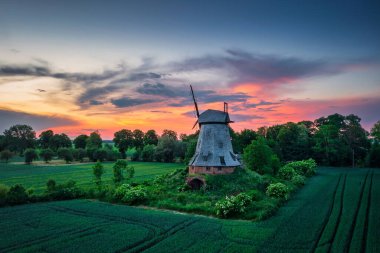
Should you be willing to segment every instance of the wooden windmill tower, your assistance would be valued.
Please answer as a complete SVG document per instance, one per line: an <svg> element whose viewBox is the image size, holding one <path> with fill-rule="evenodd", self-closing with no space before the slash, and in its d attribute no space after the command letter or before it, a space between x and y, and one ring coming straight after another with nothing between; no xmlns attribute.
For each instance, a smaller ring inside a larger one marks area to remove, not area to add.
<svg viewBox="0 0 380 253"><path fill-rule="evenodd" d="M200 114L199 113L197 102L196 102L192 86L190 85L191 90L197 117L197 121L194 126L198 123L200 128L200 130L195 153L188 165L190 175L205 174L227 174L232 173L237 166L241 165L233 151L228 124L233 122L229 119L228 108L228 104L224 102L224 110L222 111L209 109Z"/></svg>

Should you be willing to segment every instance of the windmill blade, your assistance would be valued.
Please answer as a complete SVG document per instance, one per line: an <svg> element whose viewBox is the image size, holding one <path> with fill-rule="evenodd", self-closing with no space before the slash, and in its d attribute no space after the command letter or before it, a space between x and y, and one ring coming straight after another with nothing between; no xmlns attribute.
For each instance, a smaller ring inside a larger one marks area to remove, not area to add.
<svg viewBox="0 0 380 253"><path fill-rule="evenodd" d="M192 96L196 111L197 117L198 118L199 118L199 114L200 116L197 103L195 97L192 86L191 84L190 87Z"/></svg>
<svg viewBox="0 0 380 253"><path fill-rule="evenodd" d="M198 119L193 126L192 129L194 129L198 123Z"/></svg>

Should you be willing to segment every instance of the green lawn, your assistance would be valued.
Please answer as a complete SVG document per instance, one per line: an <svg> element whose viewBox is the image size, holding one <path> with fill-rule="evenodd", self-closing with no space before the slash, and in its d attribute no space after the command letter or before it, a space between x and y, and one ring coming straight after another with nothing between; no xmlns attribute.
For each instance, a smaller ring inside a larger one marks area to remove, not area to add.
<svg viewBox="0 0 380 253"><path fill-rule="evenodd" d="M319 168L316 176L308 180L307 185L299 191L270 219L259 222L224 220L199 216L152 210L87 200L79 200L33 204L12 207L0 208L0 252L176 252L380 252L380 200L380 170L372 169L347 169Z"/></svg>
<svg viewBox="0 0 380 253"><path fill-rule="evenodd" d="M49 179L53 179L58 183L62 183L71 180L76 181L78 186L85 188L93 184L93 177L92 168L93 164L44 165L30 165L7 163L0 163L0 184L4 184L10 186L16 184L22 184L25 188L33 187L36 193L41 193L46 187L46 183ZM178 168L184 168L186 165L175 163L165 163L143 162L128 162L128 165L135 167L135 175L133 181L139 182L151 179L158 175L164 174L172 171ZM105 172L102 179L106 182L111 182L113 175L112 167L113 163L111 162L104 162Z"/></svg>

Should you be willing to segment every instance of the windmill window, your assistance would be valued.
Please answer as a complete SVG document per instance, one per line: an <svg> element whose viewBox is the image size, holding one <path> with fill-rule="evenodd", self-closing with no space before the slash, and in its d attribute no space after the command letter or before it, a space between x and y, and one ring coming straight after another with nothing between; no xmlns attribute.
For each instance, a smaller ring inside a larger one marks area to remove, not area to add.
<svg viewBox="0 0 380 253"><path fill-rule="evenodd" d="M220 171L223 169L220 167L217 168L219 172Z"/></svg>
<svg viewBox="0 0 380 253"><path fill-rule="evenodd" d="M220 156L220 162L222 165L226 165L225 161L224 156Z"/></svg>
<svg viewBox="0 0 380 253"><path fill-rule="evenodd" d="M207 166L206 169L206 171L210 171L210 167Z"/></svg>

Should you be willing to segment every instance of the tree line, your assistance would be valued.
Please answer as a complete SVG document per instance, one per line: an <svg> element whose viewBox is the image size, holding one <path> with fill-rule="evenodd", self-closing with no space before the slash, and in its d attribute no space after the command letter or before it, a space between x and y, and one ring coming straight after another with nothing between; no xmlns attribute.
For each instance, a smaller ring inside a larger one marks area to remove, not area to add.
<svg viewBox="0 0 380 253"><path fill-rule="evenodd" d="M247 128L237 133L230 127L230 133L234 150L237 154L242 154L250 164L247 157L260 153L260 157L256 156L257 164L274 163L270 166L278 167L277 164L312 158L320 165L331 166L363 166L380 167L380 121L378 121L368 133L362 126L360 117L352 114L345 116L338 114L333 114L326 117L321 117L313 121L290 122L283 124L260 127L255 131ZM37 138L34 130L29 125L15 125L4 131L4 135L0 135L0 159L7 160L14 154L24 155L27 164L39 157L47 162L57 156L69 162L74 160L81 161L86 158L92 161L115 161L119 158L126 159L128 150L134 150L131 154L131 160L138 161L147 161L170 162L178 161L187 163L195 152L199 131L189 135L184 134L178 135L174 130L164 130L160 137L155 130L142 131L138 129L133 130L123 129L114 133L113 145L104 144L99 132L93 132L89 135L81 134L72 140L64 133L58 134L50 130L43 131Z"/></svg>

